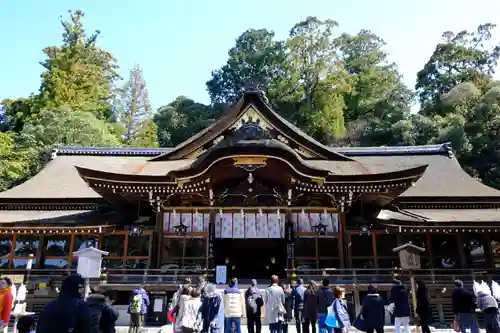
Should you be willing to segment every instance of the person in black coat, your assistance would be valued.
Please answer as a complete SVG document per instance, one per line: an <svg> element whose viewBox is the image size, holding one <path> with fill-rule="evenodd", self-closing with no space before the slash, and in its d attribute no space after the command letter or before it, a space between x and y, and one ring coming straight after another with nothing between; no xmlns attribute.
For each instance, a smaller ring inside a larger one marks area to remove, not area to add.
<svg viewBox="0 0 500 333"><path fill-rule="evenodd" d="M456 288L454 290L452 294L452 306L453 312L455 316L459 323L461 332L466 333L467 328L470 328L471 333L478 333L478 329L474 315L476 307L473 294L466 290L463 286L463 282L460 280L455 280L454 284Z"/></svg>
<svg viewBox="0 0 500 333"><path fill-rule="evenodd" d="M422 281L417 281L417 288L416 295L417 303L416 312L419 318L419 322L423 333L431 333L429 326L432 322L432 311L430 305L430 300L427 287Z"/></svg>
<svg viewBox="0 0 500 333"><path fill-rule="evenodd" d="M391 290L390 303L394 303L395 330L396 333L401 333L401 326L403 326L405 333L410 333L410 327L409 325L411 313L409 303L409 297L408 292L405 286L398 280L394 280L394 284Z"/></svg>
<svg viewBox="0 0 500 333"><path fill-rule="evenodd" d="M385 317L385 302L383 298L378 294L378 288L371 284L368 288L368 295L364 298L360 314L360 319L364 321L364 325L366 329L366 333L373 333L374 331L377 333L384 333Z"/></svg>
<svg viewBox="0 0 500 333"><path fill-rule="evenodd" d="M303 312L304 320L303 329L303 333L309 333L309 327L311 325L312 333L316 333L316 325L318 314L318 288L315 281L310 281L308 286L304 294L304 308Z"/></svg>

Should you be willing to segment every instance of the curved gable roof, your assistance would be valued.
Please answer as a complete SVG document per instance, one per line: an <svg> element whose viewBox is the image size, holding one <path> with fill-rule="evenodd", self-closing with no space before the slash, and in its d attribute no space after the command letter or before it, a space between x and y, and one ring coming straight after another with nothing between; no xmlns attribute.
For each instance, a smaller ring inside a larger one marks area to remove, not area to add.
<svg viewBox="0 0 500 333"><path fill-rule="evenodd" d="M200 154L206 150L204 147L211 144L217 138L232 127L239 121L245 121L257 117L262 123L262 125L277 132L277 136L283 142L287 144L292 142L298 146L301 153L315 159L342 161L352 161L351 159L336 152L327 147L308 135L276 113L263 98L260 92L254 90L250 90L245 92L240 100L221 119L197 134L183 142L171 150L151 159L151 161L162 161L179 159L192 157L197 151L201 151Z"/></svg>

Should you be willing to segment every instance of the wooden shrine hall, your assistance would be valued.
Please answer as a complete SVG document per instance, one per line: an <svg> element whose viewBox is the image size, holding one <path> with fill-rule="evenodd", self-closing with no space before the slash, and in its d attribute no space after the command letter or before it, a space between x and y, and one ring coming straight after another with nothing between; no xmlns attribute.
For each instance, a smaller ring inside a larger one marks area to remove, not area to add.
<svg viewBox="0 0 500 333"><path fill-rule="evenodd" d="M104 277L101 281L120 291L139 281L153 288L158 285L176 287L181 276L205 274L212 280L216 266L227 266L227 277L266 279L272 274L290 278L299 277L319 279L327 275L335 282L351 286L390 282L399 265L397 255L392 249L409 241L426 249L421 258L421 274L432 288L440 289L457 277L469 282L477 274L493 274L500 261L500 191L488 187L470 176L461 168L448 144L408 147L359 147L349 148L327 147L304 133L272 110L264 96L258 91L248 90L221 119L176 147L155 149L125 148L63 147L54 151L51 161L36 175L24 183L0 194L0 265L2 272L25 274L28 265L32 282L45 275L75 269L76 263L73 252L92 245L109 253L103 260Z"/></svg>

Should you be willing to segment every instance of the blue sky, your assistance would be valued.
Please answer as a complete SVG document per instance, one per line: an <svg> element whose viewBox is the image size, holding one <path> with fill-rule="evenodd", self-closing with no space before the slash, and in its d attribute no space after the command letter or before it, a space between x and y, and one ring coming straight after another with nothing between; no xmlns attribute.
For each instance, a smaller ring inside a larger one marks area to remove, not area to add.
<svg viewBox="0 0 500 333"><path fill-rule="evenodd" d="M448 30L474 29L478 24L486 22L500 23L500 0L476 0L472 2L463 0L422 0L418 1L402 0L359 0L349 1L327 0L263 0L241 1L219 0L145 0L141 1L119 0L0 0L0 71L2 79L0 83L0 99L22 97L38 90L42 68L39 63L43 58L42 50L45 46L60 44L62 31L57 17L66 14L68 9L81 9L86 13L85 23L88 30L100 29L102 33L100 45L115 55L121 68L121 74L125 77L133 64L139 64L143 69L153 107L157 108L171 101L179 95L185 95L201 102L209 102L205 86L212 70L226 63L228 49L233 46L236 37L249 28L267 28L275 31L278 38L284 38L293 24L308 16L336 19L340 24L339 31L354 33L363 28L371 30L385 39L392 60L398 64L406 82L410 87L414 86L417 71L421 68L431 54L443 31ZM500 42L500 27L495 38Z"/></svg>

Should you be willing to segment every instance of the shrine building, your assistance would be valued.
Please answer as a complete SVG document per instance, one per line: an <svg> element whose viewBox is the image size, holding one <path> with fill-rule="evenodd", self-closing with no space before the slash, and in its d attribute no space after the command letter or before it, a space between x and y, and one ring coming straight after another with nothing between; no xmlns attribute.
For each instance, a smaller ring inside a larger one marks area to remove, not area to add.
<svg viewBox="0 0 500 333"><path fill-rule="evenodd" d="M405 147L327 147L306 134L274 111L260 91L248 90L226 114L212 125L173 148L127 148L61 147L53 152L51 161L36 175L27 181L0 194L0 267L3 274L27 274L32 284L49 276L61 276L77 266L72 253L91 245L109 253L103 259L103 277L94 283L125 291L142 282L148 290L175 290L183 277L202 275L214 281L216 266L226 266L228 279L235 276L244 284L255 278L265 284L273 273L287 280L302 277L306 280L329 277L332 283L348 287L351 307L359 307L359 299L369 283L390 284L394 274L408 275L399 268L398 256L393 249L409 241L424 249L418 274L436 294L458 277L467 282L480 275L485 279L495 277L496 268L500 263L500 192L469 176L460 166L449 144ZM445 322L447 301L443 301L433 309Z"/></svg>

